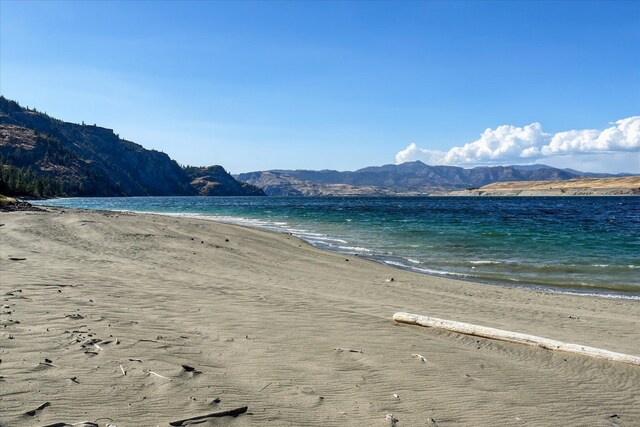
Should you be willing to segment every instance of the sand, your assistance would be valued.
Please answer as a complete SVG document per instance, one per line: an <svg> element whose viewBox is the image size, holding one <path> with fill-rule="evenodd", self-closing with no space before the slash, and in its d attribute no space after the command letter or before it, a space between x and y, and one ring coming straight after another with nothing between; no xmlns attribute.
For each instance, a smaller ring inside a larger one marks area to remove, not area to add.
<svg viewBox="0 0 640 427"><path fill-rule="evenodd" d="M515 331L632 354L640 354L639 302L560 294L442 279L388 268L366 259L318 250L294 237L201 220L136 214L50 209L46 212L0 213L0 323L0 426L26 426L91 421L103 426L165 426L173 420L247 406L249 411L237 417L216 418L199 425L260 426L390 426L386 414L393 414L400 426L640 426L640 367L392 322L394 312L404 311ZM363 352L337 351L338 346ZM48 401L49 406L25 415ZM201 372L186 372L182 364Z"/></svg>

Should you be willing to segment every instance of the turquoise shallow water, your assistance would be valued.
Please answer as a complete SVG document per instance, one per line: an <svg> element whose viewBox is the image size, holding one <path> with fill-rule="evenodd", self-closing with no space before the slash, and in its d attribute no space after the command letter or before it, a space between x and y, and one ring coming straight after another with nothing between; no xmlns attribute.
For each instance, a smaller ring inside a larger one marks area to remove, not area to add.
<svg viewBox="0 0 640 427"><path fill-rule="evenodd" d="M312 198L278 197L241 198L203 197L133 197L129 198L82 198L47 200L39 204L96 209L124 210L194 216L290 233L302 238L319 247L371 258L386 264L423 273L470 280L519 286L533 286L555 291L585 293L640 299L640 197L559 197L467 198L435 197L332 197Z"/></svg>

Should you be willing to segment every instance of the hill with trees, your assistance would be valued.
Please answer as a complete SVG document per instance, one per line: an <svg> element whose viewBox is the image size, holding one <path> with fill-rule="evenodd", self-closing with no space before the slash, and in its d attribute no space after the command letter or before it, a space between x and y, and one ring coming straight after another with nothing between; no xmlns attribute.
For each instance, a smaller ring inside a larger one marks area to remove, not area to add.
<svg viewBox="0 0 640 427"><path fill-rule="evenodd" d="M68 196L128 196L263 195L262 191L248 184L238 182L220 166L205 168L182 167L165 153L147 149L136 143L122 139L110 129L92 125L69 123L51 117L34 109L28 109L0 95L0 194L41 197ZM212 173L202 173L208 169Z"/></svg>

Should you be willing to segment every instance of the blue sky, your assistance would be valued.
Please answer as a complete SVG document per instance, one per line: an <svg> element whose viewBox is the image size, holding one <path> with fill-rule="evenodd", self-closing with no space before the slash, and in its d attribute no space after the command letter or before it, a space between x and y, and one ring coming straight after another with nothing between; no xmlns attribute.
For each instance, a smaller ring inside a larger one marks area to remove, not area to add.
<svg viewBox="0 0 640 427"><path fill-rule="evenodd" d="M350 169L417 159L433 163L462 165L543 163L585 170L640 172L640 6L640 2L228 2L24 2L0 1L0 92L7 97L67 121L94 123L114 129L121 137L165 152L184 165L221 164L234 173L275 168Z"/></svg>

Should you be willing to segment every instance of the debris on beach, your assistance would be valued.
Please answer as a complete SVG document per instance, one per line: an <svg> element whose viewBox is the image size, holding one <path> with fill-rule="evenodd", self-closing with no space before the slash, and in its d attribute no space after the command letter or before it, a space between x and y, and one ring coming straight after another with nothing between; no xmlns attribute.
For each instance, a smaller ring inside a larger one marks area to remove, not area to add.
<svg viewBox="0 0 640 427"><path fill-rule="evenodd" d="M234 418L246 412L249 407L245 406L239 408L211 413L205 415L197 416L169 422L169 425L174 426L184 426L192 424L204 422L211 418L230 416Z"/></svg>
<svg viewBox="0 0 640 427"><path fill-rule="evenodd" d="M395 414L390 413L385 416L385 420L389 422L391 427L395 427L397 423L399 423L398 417L397 419L394 415Z"/></svg>
<svg viewBox="0 0 640 427"><path fill-rule="evenodd" d="M32 410L25 412L25 415L30 416L35 416L38 411L42 411L44 409L49 406L51 406L51 404L50 402L46 402L40 405L36 408Z"/></svg>
<svg viewBox="0 0 640 427"><path fill-rule="evenodd" d="M148 371L148 373L157 377L165 379L171 381L171 379L165 376L164 376L152 371Z"/></svg>
<svg viewBox="0 0 640 427"><path fill-rule="evenodd" d="M412 356L417 358L421 360L422 362L427 363L427 359L423 356L419 354L414 353L413 355L412 353Z"/></svg>
<svg viewBox="0 0 640 427"><path fill-rule="evenodd" d="M85 317L80 314L76 313L75 313L73 314L68 314L64 316L75 320L85 319L83 318Z"/></svg>
<svg viewBox="0 0 640 427"><path fill-rule="evenodd" d="M80 422L71 424L63 422L57 422L52 424L48 424L42 427L99 427L99 424L95 422L85 421L82 422ZM112 426L116 426L113 424L107 424L106 427Z"/></svg>
<svg viewBox="0 0 640 427"><path fill-rule="evenodd" d="M262 391L269 387L272 383L271 381L270 383L269 383L259 390L260 393Z"/></svg>
<svg viewBox="0 0 640 427"><path fill-rule="evenodd" d="M362 355L363 351L363 350L354 349L337 347L337 348L333 349L338 352L344 352L361 353Z"/></svg>

